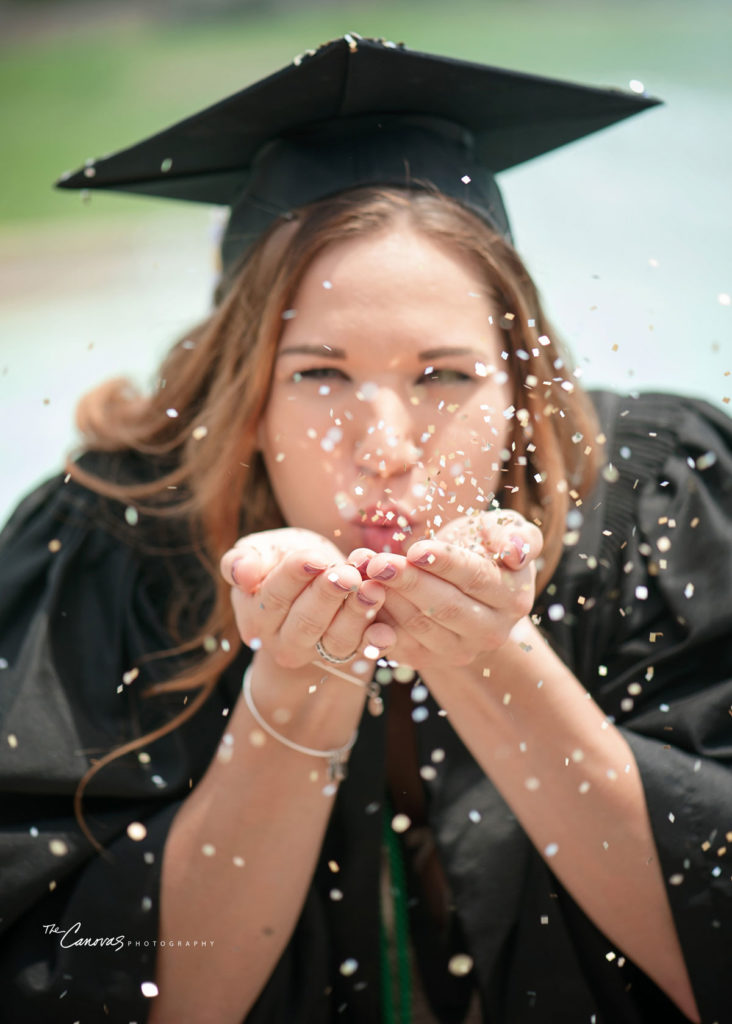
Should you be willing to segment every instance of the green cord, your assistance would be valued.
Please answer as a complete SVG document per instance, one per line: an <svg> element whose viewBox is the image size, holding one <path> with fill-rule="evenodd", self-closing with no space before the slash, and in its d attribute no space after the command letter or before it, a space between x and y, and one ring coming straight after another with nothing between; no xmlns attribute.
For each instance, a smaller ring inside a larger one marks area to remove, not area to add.
<svg viewBox="0 0 732 1024"><path fill-rule="evenodd" d="M385 801L383 816L383 840L388 854L389 878L392 900L394 927L394 943L396 954L396 1006L394 998L394 981L392 975L389 938L386 933L382 914L380 932L380 947L383 1024L412 1024L411 976L408 941L409 935L406 879L402 854L399 840L391 825L392 811L389 801Z"/></svg>

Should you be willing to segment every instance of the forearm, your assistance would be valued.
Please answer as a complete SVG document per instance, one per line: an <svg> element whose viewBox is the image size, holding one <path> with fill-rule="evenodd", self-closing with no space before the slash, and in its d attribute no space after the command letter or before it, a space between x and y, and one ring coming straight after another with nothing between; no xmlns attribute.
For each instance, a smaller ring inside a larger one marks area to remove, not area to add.
<svg viewBox="0 0 732 1024"><path fill-rule="evenodd" d="M609 940L634 960L693 1020L698 1018L660 871L639 771L626 740L528 622L498 651L474 665L434 679L425 672L425 680L448 713L450 722L505 798L533 842L567 890Z"/></svg>
<svg viewBox="0 0 732 1024"><path fill-rule="evenodd" d="M157 981L160 990L150 1024L240 1024L272 972L297 922L316 864L333 801L333 787L328 785L327 762L295 751L264 734L241 700L231 718L226 739L202 781L185 803L174 822L165 848L161 892L161 934L205 934L214 940L214 948L196 956L195 972L184 951L163 947L159 953ZM276 708L289 708L290 721L274 727L305 747L325 749L345 744L359 719L363 693L348 683L330 679L303 703L300 690L325 674L317 669L292 673L267 665L267 689L255 672L258 711L271 723L277 723Z"/></svg>

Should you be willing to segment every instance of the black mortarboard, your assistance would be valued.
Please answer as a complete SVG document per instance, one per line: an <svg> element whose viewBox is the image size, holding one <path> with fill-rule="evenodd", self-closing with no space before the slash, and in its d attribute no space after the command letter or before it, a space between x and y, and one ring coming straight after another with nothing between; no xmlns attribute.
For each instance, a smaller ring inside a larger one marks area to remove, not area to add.
<svg viewBox="0 0 732 1024"><path fill-rule="evenodd" d="M273 219L305 204L351 188L372 184L412 187L429 184L473 209L505 236L511 237L508 222L494 174L610 125L660 102L637 94L580 85L413 51L389 42L348 35L306 53L281 70L141 142L87 165L56 182L62 188L99 188L231 206L232 212L222 249L224 265L230 265Z"/></svg>

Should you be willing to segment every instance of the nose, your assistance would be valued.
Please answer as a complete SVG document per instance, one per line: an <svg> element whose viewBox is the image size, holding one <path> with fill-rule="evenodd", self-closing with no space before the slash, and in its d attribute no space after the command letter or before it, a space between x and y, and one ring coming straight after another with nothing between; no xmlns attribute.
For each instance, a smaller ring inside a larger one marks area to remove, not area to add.
<svg viewBox="0 0 732 1024"><path fill-rule="evenodd" d="M393 388L379 387L373 396L363 400L362 415L359 420L359 432L356 444L356 462L361 470L375 476L386 477L407 472L418 462L422 454L418 441L416 424L408 398L401 397Z"/></svg>

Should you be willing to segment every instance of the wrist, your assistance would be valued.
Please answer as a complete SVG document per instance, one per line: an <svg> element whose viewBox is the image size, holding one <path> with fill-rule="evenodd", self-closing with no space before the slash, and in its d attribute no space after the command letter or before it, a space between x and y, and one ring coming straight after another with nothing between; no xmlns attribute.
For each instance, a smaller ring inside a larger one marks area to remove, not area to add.
<svg viewBox="0 0 732 1024"><path fill-rule="evenodd" d="M259 650L254 656L249 669L251 697L261 717L282 736L291 741L318 749L333 749L347 743L357 726L362 713L370 677L362 678L353 673L313 664L294 669L282 668L265 650Z"/></svg>

